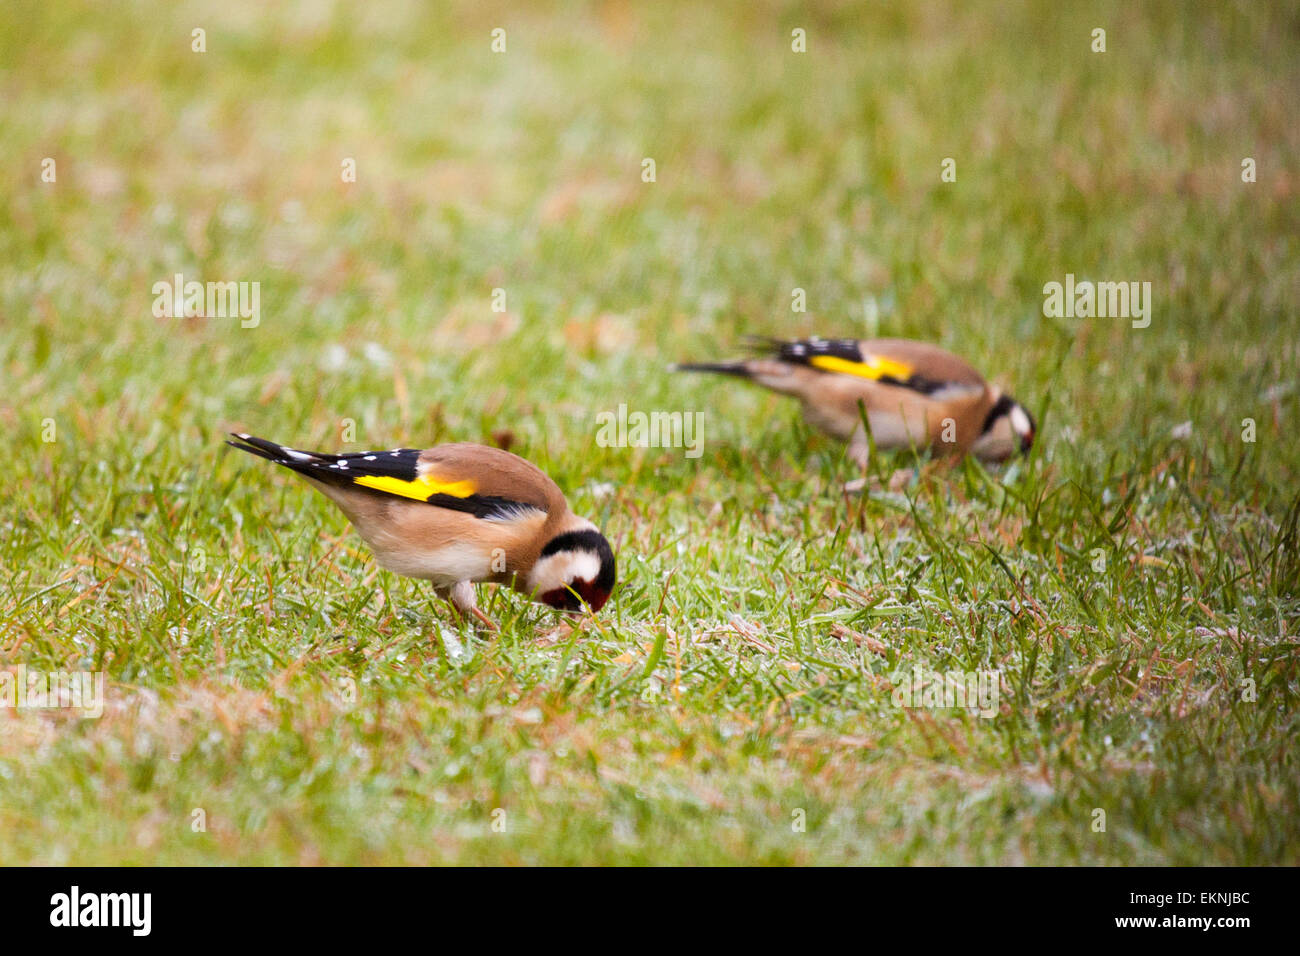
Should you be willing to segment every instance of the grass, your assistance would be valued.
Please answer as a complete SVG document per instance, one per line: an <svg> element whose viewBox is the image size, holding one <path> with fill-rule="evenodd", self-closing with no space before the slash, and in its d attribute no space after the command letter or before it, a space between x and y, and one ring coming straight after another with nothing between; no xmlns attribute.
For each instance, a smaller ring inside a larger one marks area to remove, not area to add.
<svg viewBox="0 0 1300 956"><path fill-rule="evenodd" d="M1298 451L1300 400L1300 141L1295 8L1240 4L795 5L454 5L56 4L16 0L0 33L0 423L7 438L0 518L0 661L37 670L104 670L108 705L98 721L58 711L0 711L0 861L11 863L1295 864L1300 861ZM323 450L502 440L546 469L616 546L621 585L603 614L572 629L517 596L480 589L500 637L460 636L458 657L435 634L449 619L424 585L379 571L343 518L309 488L221 445L233 428ZM910 335L965 354L1039 414L1042 437L1030 458L1000 469L879 455L864 496L845 500L843 448L804 427L791 404L738 383L667 375L666 362L726 355L748 334ZM1044 317L1042 286L1066 276L1153 282L1152 325ZM618 407L706 412L704 454L598 446L596 414ZM261 321L154 318L152 285L178 272L197 280L261 282ZM997 716L894 706L892 676L913 669L1001 672ZM790 51L793 28L807 29L808 53ZM1107 28L1107 52L1091 52L1093 27ZM507 52L489 50L495 26L507 28ZM339 181L343 158L356 158L357 182ZM943 158L956 159L957 182L939 182ZM206 28L207 53L190 51L193 28Z"/></svg>

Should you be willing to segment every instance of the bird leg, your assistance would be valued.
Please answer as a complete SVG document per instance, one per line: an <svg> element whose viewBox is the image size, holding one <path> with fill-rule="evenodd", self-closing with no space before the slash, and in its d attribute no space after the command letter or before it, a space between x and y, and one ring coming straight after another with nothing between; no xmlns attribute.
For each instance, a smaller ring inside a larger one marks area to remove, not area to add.
<svg viewBox="0 0 1300 956"><path fill-rule="evenodd" d="M499 632L498 626L483 612L477 607L475 591L472 582L466 580L458 582L443 594L447 599L456 613L458 620L462 620L467 616L473 616L485 627L494 632Z"/></svg>
<svg viewBox="0 0 1300 956"><path fill-rule="evenodd" d="M859 426L854 432L850 440L847 452L848 457L861 471L866 472L869 463L870 445L865 428ZM866 488L867 480L865 476L846 482L843 489L846 494L855 494L860 493Z"/></svg>

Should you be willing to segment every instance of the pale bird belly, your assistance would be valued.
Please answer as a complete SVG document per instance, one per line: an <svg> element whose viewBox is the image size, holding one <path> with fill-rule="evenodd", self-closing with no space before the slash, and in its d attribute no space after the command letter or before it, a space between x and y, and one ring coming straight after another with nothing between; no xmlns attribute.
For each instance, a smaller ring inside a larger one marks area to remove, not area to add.
<svg viewBox="0 0 1300 956"><path fill-rule="evenodd" d="M390 525L391 517L384 513L364 513L363 506L374 504L345 493L332 486L313 481L316 486L337 504L369 547L381 567L396 574L431 581L436 587L448 587L460 581L482 581L491 577L492 552L490 548L464 539L448 541L449 535L444 535L438 545L426 547L415 546L411 536L394 533Z"/></svg>
<svg viewBox="0 0 1300 956"><path fill-rule="evenodd" d="M855 416L833 409L820 407L814 404L804 404L803 409L803 418L812 426L843 440L848 440L856 429L860 427L860 420Z"/></svg>
<svg viewBox="0 0 1300 956"><path fill-rule="evenodd" d="M430 581L438 587L447 587L460 581L480 581L491 577L491 554L482 548L466 542L457 542L427 551L383 549L372 545L376 558L383 568L397 574Z"/></svg>
<svg viewBox="0 0 1300 956"><path fill-rule="evenodd" d="M913 446L926 447L931 443L925 427L924 417L920 415L911 415L905 418L901 415L886 412L872 411L867 416L876 446L883 449L906 448Z"/></svg>
<svg viewBox="0 0 1300 956"><path fill-rule="evenodd" d="M885 449L928 446L929 441L924 414L914 410L908 412L905 420L903 413L873 409L866 414L877 447ZM848 440L861 429L861 418L855 415L809 405L804 408L804 417L809 424L843 440Z"/></svg>

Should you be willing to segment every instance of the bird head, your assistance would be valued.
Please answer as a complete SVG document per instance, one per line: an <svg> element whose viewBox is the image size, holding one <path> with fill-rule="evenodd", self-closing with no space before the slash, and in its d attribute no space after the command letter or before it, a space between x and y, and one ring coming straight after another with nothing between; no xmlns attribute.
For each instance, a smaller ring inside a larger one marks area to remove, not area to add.
<svg viewBox="0 0 1300 956"><path fill-rule="evenodd" d="M985 419L980 436L971 447L972 453L983 460L1002 461L1018 453L1027 453L1033 445L1036 433L1036 424L1032 416L1024 406L1009 395L1000 393Z"/></svg>
<svg viewBox="0 0 1300 956"><path fill-rule="evenodd" d="M616 568L614 554L606 538L586 521L583 526L557 534L542 547L539 557L528 575L528 586L538 600L560 610L579 611L585 606L594 612L600 610L608 600L616 581Z"/></svg>

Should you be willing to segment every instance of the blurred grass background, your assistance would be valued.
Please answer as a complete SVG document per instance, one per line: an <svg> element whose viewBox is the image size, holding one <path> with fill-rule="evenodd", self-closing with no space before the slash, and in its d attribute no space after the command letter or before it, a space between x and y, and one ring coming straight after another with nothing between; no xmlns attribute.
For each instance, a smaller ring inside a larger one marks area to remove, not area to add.
<svg viewBox="0 0 1300 956"><path fill-rule="evenodd" d="M1296 6L1233 4L688 4L35 3L16 0L0 12L0 421L9 443L0 520L0 661L108 671L110 710L99 722L46 713L0 714L0 862L1297 862L1295 418L1300 387ZM377 572L344 522L309 490L223 451L229 428L327 450L502 438L543 466L616 543L623 586L604 616L570 633L515 597L483 594L506 632L453 660L429 633L445 616L420 585ZM1032 460L996 473L881 459L864 500L842 500L843 450L799 424L796 409L756 390L666 375L667 361L729 353L745 334L910 335L964 354L1041 416L1042 438ZM891 708L884 676L916 664L1003 670L1004 712L993 721ZM705 454L597 447L595 414L624 402L634 409L707 411ZM1153 282L1153 324L1044 318L1042 286L1065 277ZM188 280L261 282L261 321L154 318L152 285L180 271ZM355 705L338 704L340 679L359 687ZM494 808L507 809L508 833L490 831ZM807 290L808 313L791 312L793 288ZM1108 809L1108 832L1091 832L1094 808ZM807 53L791 52L792 29L807 30ZM790 830L793 809L808 810L807 833ZM956 160L957 183L939 182L944 158ZM1258 182L1241 182L1243 158L1257 161Z"/></svg>

